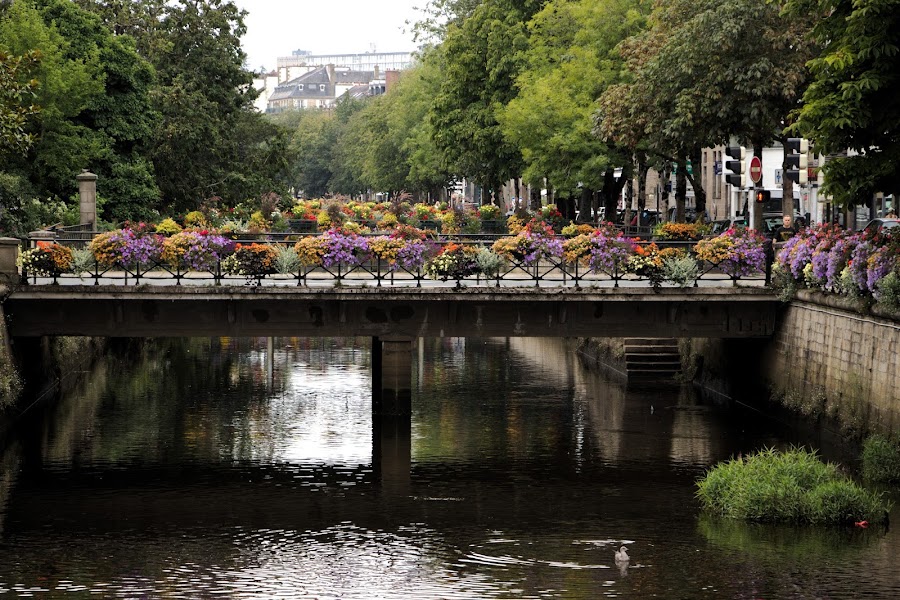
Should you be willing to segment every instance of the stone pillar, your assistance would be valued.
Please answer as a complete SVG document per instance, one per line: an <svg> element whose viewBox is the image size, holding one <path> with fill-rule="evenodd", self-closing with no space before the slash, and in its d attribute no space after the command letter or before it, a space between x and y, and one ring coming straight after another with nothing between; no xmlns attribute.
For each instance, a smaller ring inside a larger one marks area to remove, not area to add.
<svg viewBox="0 0 900 600"><path fill-rule="evenodd" d="M411 479L411 415L395 415L373 414L373 450L372 455L373 469L380 482L383 492L387 497L404 498L409 494Z"/></svg>
<svg viewBox="0 0 900 600"><path fill-rule="evenodd" d="M413 339L385 339L372 337L373 427L373 466L386 495L399 499L409 494L411 458L411 407Z"/></svg>
<svg viewBox="0 0 900 600"><path fill-rule="evenodd" d="M374 390L377 401L372 408L376 413L388 415L410 415L411 411L413 340L407 338L403 339L393 339L373 338L373 359L377 354L375 346L380 345L380 391ZM373 375L373 384L375 383L377 375ZM375 365L373 360L373 370Z"/></svg>
<svg viewBox="0 0 900 600"><path fill-rule="evenodd" d="M14 284L19 283L19 274L17 264L16 265L20 247L20 240L15 238L0 238L0 283L10 283Z"/></svg>
<svg viewBox="0 0 900 600"><path fill-rule="evenodd" d="M29 232L28 236L29 244L29 248L34 248L38 246L38 242L54 243L58 237L54 231L46 230L36 230L38 231Z"/></svg>
<svg viewBox="0 0 900 600"><path fill-rule="evenodd" d="M78 182L80 201L80 224L90 224L92 229L96 228L97 211L96 208L96 186L97 176L85 169L75 178Z"/></svg>

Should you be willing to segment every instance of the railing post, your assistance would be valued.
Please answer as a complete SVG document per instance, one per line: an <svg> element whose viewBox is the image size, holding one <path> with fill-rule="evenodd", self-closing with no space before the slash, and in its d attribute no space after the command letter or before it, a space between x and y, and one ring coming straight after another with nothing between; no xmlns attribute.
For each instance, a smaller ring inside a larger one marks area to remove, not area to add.
<svg viewBox="0 0 900 600"><path fill-rule="evenodd" d="M17 260L20 248L20 240L16 238L5 238L0 238L0 282L14 284L19 283L20 279L17 266Z"/></svg>

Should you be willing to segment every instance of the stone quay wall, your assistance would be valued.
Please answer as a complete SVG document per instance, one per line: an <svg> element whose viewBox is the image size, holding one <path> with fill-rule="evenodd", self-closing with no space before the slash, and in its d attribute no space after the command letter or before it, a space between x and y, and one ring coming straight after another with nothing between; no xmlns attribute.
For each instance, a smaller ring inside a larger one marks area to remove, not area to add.
<svg viewBox="0 0 900 600"><path fill-rule="evenodd" d="M900 320L894 316L861 310L854 302L845 298L802 290L779 316L775 335L763 355L762 372L775 399L790 407L811 415L824 414L837 419L846 430L859 433L874 431L896 435L900 434Z"/></svg>

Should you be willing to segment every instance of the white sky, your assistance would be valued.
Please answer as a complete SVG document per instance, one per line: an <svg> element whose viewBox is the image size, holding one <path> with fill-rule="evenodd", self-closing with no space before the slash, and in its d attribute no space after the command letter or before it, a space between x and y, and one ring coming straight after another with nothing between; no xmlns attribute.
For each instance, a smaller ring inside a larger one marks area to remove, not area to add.
<svg viewBox="0 0 900 600"><path fill-rule="evenodd" d="M254 71L264 66L266 70L275 70L277 57L288 56L296 49L308 50L315 54L346 53L362 53L373 50L372 44L377 52L410 51L417 49L406 21L415 22L422 15L413 7L425 5L426 0L234 0L235 4L248 13L245 20L248 31L242 39L243 48L248 57L246 66Z"/></svg>

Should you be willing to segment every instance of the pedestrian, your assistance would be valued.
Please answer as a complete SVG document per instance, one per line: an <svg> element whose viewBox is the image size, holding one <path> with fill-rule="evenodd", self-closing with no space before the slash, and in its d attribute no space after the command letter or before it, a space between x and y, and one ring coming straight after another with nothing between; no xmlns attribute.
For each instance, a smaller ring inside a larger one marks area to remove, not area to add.
<svg viewBox="0 0 900 600"><path fill-rule="evenodd" d="M886 213L885 218L895 219L897 218L897 214L893 208L892 208Z"/></svg>
<svg viewBox="0 0 900 600"><path fill-rule="evenodd" d="M795 235L797 231L793 223L793 219L791 215L783 215L783 224L775 230L773 237L773 242L782 242L786 241Z"/></svg>

